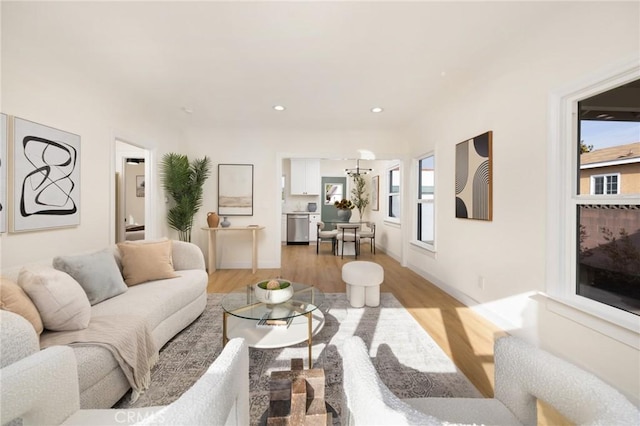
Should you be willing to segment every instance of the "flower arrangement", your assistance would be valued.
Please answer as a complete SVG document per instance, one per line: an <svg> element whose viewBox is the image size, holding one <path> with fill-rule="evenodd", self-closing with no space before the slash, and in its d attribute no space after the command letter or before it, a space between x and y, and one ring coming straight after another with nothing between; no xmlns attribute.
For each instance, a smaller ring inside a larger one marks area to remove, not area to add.
<svg viewBox="0 0 640 426"><path fill-rule="evenodd" d="M337 209L342 210L351 210L355 208L355 205L350 201L352 200L345 199L340 200L342 201L338 201L334 202L334 205Z"/></svg>

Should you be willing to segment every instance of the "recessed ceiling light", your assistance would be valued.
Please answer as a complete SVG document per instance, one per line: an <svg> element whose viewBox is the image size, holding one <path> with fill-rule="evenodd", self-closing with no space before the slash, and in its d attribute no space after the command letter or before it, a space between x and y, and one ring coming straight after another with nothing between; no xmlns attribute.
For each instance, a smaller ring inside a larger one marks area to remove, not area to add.
<svg viewBox="0 0 640 426"><path fill-rule="evenodd" d="M282 105L276 105L272 107L274 108L273 109L277 111L284 111L286 108Z"/></svg>
<svg viewBox="0 0 640 426"><path fill-rule="evenodd" d="M372 109L371 107L371 112L376 113L380 113L384 111L383 108L379 107L373 107Z"/></svg>

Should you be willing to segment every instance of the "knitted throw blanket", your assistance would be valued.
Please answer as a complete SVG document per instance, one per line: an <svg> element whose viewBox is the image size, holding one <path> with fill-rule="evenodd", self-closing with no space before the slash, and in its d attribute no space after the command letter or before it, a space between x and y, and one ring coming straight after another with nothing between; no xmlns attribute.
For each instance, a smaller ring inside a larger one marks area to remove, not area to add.
<svg viewBox="0 0 640 426"><path fill-rule="evenodd" d="M80 346L93 345L101 346L109 350L117 361L130 384L132 391L131 399L133 403L149 387L151 369L158 360L158 351L145 320L141 317L132 315L123 315L119 316L104 316L92 317L89 326L85 329L74 331L48 332L42 334L40 340L41 349L56 345L76 345Z"/></svg>

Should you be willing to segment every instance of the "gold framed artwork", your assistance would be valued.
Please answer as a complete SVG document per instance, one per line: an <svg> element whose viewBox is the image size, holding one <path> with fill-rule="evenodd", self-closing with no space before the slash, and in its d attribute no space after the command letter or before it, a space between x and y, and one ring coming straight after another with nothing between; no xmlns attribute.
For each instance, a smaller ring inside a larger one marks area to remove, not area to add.
<svg viewBox="0 0 640 426"><path fill-rule="evenodd" d="M455 145L456 146L455 163L455 204L456 218L461 218L491 221L493 212L492 207L492 130Z"/></svg>

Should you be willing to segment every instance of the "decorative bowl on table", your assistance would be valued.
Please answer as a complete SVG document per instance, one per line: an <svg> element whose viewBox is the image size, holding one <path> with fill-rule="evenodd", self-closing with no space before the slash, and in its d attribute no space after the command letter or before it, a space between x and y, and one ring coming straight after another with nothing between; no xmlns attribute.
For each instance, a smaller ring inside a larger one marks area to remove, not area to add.
<svg viewBox="0 0 640 426"><path fill-rule="evenodd" d="M293 295L293 287L290 281L281 279L273 279L269 280L263 281L255 284L255 297L261 302L269 304L277 304L282 303L290 299Z"/></svg>

